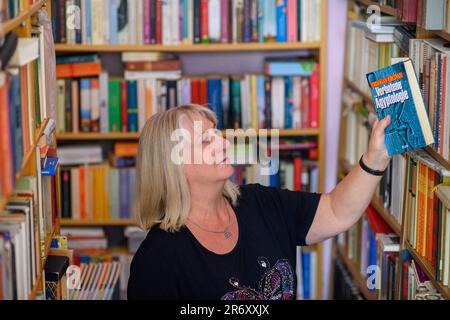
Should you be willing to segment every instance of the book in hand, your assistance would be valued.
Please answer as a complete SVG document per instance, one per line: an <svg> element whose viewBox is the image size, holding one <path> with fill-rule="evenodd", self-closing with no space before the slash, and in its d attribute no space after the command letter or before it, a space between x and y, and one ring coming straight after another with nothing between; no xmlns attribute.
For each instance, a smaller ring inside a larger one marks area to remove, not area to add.
<svg viewBox="0 0 450 320"><path fill-rule="evenodd" d="M391 122L385 130L385 137L387 149L390 156L407 152L415 149L422 148L434 142L432 130L418 82L412 62L409 60L403 61L367 74L367 78L372 96L378 119L381 120L390 114Z"/></svg>

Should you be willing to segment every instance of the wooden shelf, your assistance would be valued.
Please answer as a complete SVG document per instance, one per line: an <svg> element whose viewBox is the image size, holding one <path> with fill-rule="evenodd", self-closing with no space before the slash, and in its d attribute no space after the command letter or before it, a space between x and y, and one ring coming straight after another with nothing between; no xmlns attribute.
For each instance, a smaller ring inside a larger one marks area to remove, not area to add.
<svg viewBox="0 0 450 320"><path fill-rule="evenodd" d="M140 135L139 133L133 133L57 133L57 141L92 140L138 140ZM299 136L318 136L320 133L320 129L279 129L279 135L284 137ZM232 136L246 136L245 131L245 132L232 134ZM268 130L268 136L272 135L271 130ZM223 130L223 135L227 131Z"/></svg>
<svg viewBox="0 0 450 320"><path fill-rule="evenodd" d="M375 5L379 7L381 12L385 14L390 15L396 17L397 15L397 9L390 6L384 5L380 5L378 2L369 0L355 0L356 2L368 7L368 6L373 5Z"/></svg>
<svg viewBox="0 0 450 320"><path fill-rule="evenodd" d="M61 219L61 223L60 221L61 226L136 226L137 222L133 219L127 219L107 220L101 220L97 221L89 220L83 220L65 219Z"/></svg>
<svg viewBox="0 0 450 320"><path fill-rule="evenodd" d="M93 45L71 44L55 44L55 48L56 52L117 52L138 51L143 52L147 51L166 52L232 52L255 51L274 51L297 50L305 50L303 49L317 50L321 48L321 42L303 42L281 43L272 42L274 43L259 43L215 44L195 44L165 45Z"/></svg>
<svg viewBox="0 0 450 320"><path fill-rule="evenodd" d="M413 258L415 262L417 262L419 265L436 288L442 295L446 300L450 299L450 288L445 286L440 282L435 279L435 271L428 261L426 261L423 257L419 255L413 247L407 242L405 242L405 249L407 249Z"/></svg>
<svg viewBox="0 0 450 320"><path fill-rule="evenodd" d="M354 83L350 80L346 78L344 80L345 84L349 87L354 91L358 93L365 102L371 107L373 111L375 111L374 104L373 106L373 101L370 95L364 92Z"/></svg>
<svg viewBox="0 0 450 320"><path fill-rule="evenodd" d="M450 41L450 33L448 33L445 31L431 31L431 32L440 37L448 41Z"/></svg>
<svg viewBox="0 0 450 320"><path fill-rule="evenodd" d="M395 233L399 236L401 235L401 227L400 223L398 223L393 215L384 207L383 202L379 197L375 196L371 199L371 204L387 224L392 228Z"/></svg>
<svg viewBox="0 0 450 320"><path fill-rule="evenodd" d="M29 17L33 15L45 4L46 0L38 0L36 3L32 4L28 10L20 13L15 17L11 19L5 21L0 24L0 37L2 37L17 27L25 20Z"/></svg>
<svg viewBox="0 0 450 320"><path fill-rule="evenodd" d="M445 169L450 171L450 162L446 160L432 148L428 146L428 147L425 148L425 151L445 168Z"/></svg>
<svg viewBox="0 0 450 320"><path fill-rule="evenodd" d="M45 236L45 257L43 261L42 262L42 266L41 271L37 279L36 278L36 282L31 291L29 294L29 300L34 300L36 297L36 295L42 281L42 278L45 272L45 265L48 254L51 244L53 237L57 235L56 230L58 228L54 228L54 230L50 233Z"/></svg>
<svg viewBox="0 0 450 320"><path fill-rule="evenodd" d="M363 296L368 300L377 300L377 296L375 292L370 291L367 287L367 283L366 280L360 273L356 263L348 258L347 254L346 253L347 250L341 246L336 244L337 250L345 265L350 272L352 276L353 279L357 282L361 292L362 292Z"/></svg>

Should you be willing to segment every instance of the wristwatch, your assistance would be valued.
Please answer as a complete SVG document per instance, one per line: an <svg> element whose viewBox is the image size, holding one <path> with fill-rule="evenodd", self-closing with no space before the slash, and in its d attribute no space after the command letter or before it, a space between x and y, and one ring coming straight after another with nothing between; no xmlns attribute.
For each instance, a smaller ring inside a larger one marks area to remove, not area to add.
<svg viewBox="0 0 450 320"><path fill-rule="evenodd" d="M363 155L362 155L359 161L359 164L362 169L368 173L372 175L378 176L382 176L385 173L386 169L382 171L380 170L376 170L369 167L363 162Z"/></svg>

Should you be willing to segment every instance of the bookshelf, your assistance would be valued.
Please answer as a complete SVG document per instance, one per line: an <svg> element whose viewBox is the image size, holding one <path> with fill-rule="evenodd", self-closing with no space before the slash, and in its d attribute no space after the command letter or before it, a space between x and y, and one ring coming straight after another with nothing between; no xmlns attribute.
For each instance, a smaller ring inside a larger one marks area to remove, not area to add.
<svg viewBox="0 0 450 320"><path fill-rule="evenodd" d="M36 2L31 5L28 9L25 6L24 10L15 17L11 19L5 21L0 24L0 37L4 36L8 33L18 28L40 9L46 4L46 0L37 0Z"/></svg>
<svg viewBox="0 0 450 320"><path fill-rule="evenodd" d="M139 133L130 132L128 133L58 133L57 138L58 141L81 140L79 141L86 140L139 140ZM313 136L320 136L320 129L279 129L278 133L280 137ZM241 133L237 132L231 132L231 137L242 136L252 136L251 134L247 134L244 132ZM272 136L272 130L268 129L268 136ZM221 131L225 137L226 134L226 130Z"/></svg>
<svg viewBox="0 0 450 320"><path fill-rule="evenodd" d="M402 205L402 216L401 223L397 221L392 212L386 209L382 199L376 195L372 198L371 203L379 215L400 239L400 254L406 250L420 267L429 279L432 284L444 299L450 299L450 287L444 286L442 282L436 279L436 271L429 259L422 255L413 247L409 241L410 224L413 214L407 198L409 182L406 174L404 183L405 191L399 200ZM367 299L378 298L367 294L367 287L365 284L365 279L362 279L358 269L355 270L355 262L350 260L347 255L344 247L336 244L336 252L342 258L343 262L353 276L354 280L358 283L363 294ZM354 82L345 75L343 81L345 90L349 89L358 96L361 102L371 114L375 112L375 108L371 96L364 91ZM414 155L414 159L426 164L426 160L430 155L444 170L449 170L450 166L450 161L444 159L440 154L430 147L424 148L425 154ZM444 31L427 31L417 26L417 38L439 37L446 40L450 40L450 35ZM364 7L371 5L378 5L382 13L393 16L397 16L397 9L391 7L380 5L375 1L359 0L352 1ZM347 159L339 158L339 176L343 178L352 168ZM397 282L395 286L395 298L400 300L401 294L401 278L403 265L399 264L400 266L396 272ZM341 122L341 144L345 136L348 134L345 122ZM345 152L345 148L339 152L341 153ZM392 175L398 174L393 171ZM348 63L352 63L349 59Z"/></svg>
<svg viewBox="0 0 450 320"><path fill-rule="evenodd" d="M260 43L255 42L247 43L224 43L164 45L159 44L145 45L113 45L109 44L97 45L55 43L55 50L57 54L64 55L91 53L98 53L102 56L117 56L121 53L132 52L148 52L179 53L181 58L183 54L236 53L250 53L267 55L269 53L291 53L296 56L305 53L309 56L314 56L315 60L320 63L320 79L319 88L320 92L319 111L319 127L312 129L308 128L302 129L282 129L278 131L280 136L285 138L300 139L305 137L313 139L317 142L318 155L319 191L323 191L325 172L325 109L326 75L327 71L326 58L327 51L326 42L327 20L327 1L322 0L320 9L321 25L320 41L291 42L281 43L274 42ZM89 144L97 143L108 146L116 142L136 142L139 138L139 133L83 133L57 132L56 137L59 146L69 146L73 144ZM61 218L61 226L83 227L92 226L132 226L137 223L133 220L128 219L112 220L85 220ZM237 132L233 136L247 136L249 135ZM321 265L321 258L319 253L317 265ZM271 135L270 129L267 134Z"/></svg>
<svg viewBox="0 0 450 320"><path fill-rule="evenodd" d="M33 103L31 99L19 100L18 108L22 108L23 118L16 124L22 126L23 136L20 136L20 146L11 145L11 156L1 159L6 162L14 161L12 154L16 148L23 147L19 163L14 173L12 193L2 194L0 201L0 212L3 218L8 222L7 206L9 202L17 200L16 187L23 178L32 178L29 191L22 191L21 198L34 199L32 203L34 210L33 226L35 233L34 243L26 242L25 246L35 247L34 257L28 262L36 267L33 274L34 280L29 291L22 298L32 300L45 296L45 265L53 238L59 234L60 225L58 217L60 208L57 199L57 193L50 192L50 204L45 194L44 179L41 175L41 158L47 156L40 147L47 143L51 149L56 147L56 141L54 137L54 130L50 130L50 119L41 110L39 118L32 108L37 108L37 104L45 101L41 99L45 89L37 75L41 71L37 61L43 58L39 54L37 58L23 65L2 71L8 77L23 77L21 72L26 70L27 78L21 78L21 85L25 84L30 91L37 99ZM31 28L31 21L40 9L46 10L47 0L38 0L31 4L27 1L20 0L22 11L13 18L0 23L0 39L10 33L16 34L19 38L37 36ZM50 207L54 215L49 229L42 229L44 223L39 219L46 219L45 212ZM9 81L1 84L7 91L11 89ZM14 251L16 256L23 255L18 246ZM16 279L8 278L3 278L4 281L16 281ZM26 240L31 239L30 234L25 234ZM21 270L15 270L17 278ZM17 74L12 69L18 69L21 71ZM36 90L36 85L40 86L40 91ZM36 74L30 72L35 68ZM28 263L24 259L22 263ZM34 64L33 69L30 64ZM6 259L1 262L6 263Z"/></svg>
<svg viewBox="0 0 450 320"><path fill-rule="evenodd" d="M259 51L277 51L300 50L310 49L311 50L319 50L321 47L321 42L306 42L278 43L275 42L271 43L247 43L225 44L196 44L188 45L184 44L176 45L84 45L56 44L55 47L56 52L60 53L67 52L125 52L129 51L136 52L144 52L148 51L159 52L184 53L194 52L195 53L220 52L236 52Z"/></svg>

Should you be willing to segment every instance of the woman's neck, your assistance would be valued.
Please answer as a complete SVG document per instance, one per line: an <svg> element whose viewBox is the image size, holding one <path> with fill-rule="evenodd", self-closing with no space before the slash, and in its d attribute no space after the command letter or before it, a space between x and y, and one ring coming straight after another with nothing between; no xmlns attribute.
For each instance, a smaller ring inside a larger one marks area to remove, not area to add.
<svg viewBox="0 0 450 320"><path fill-rule="evenodd" d="M198 186L190 185L191 201L191 208L189 214L189 218L194 221L215 224L227 219L226 202L223 195L223 184L216 184L218 185Z"/></svg>

